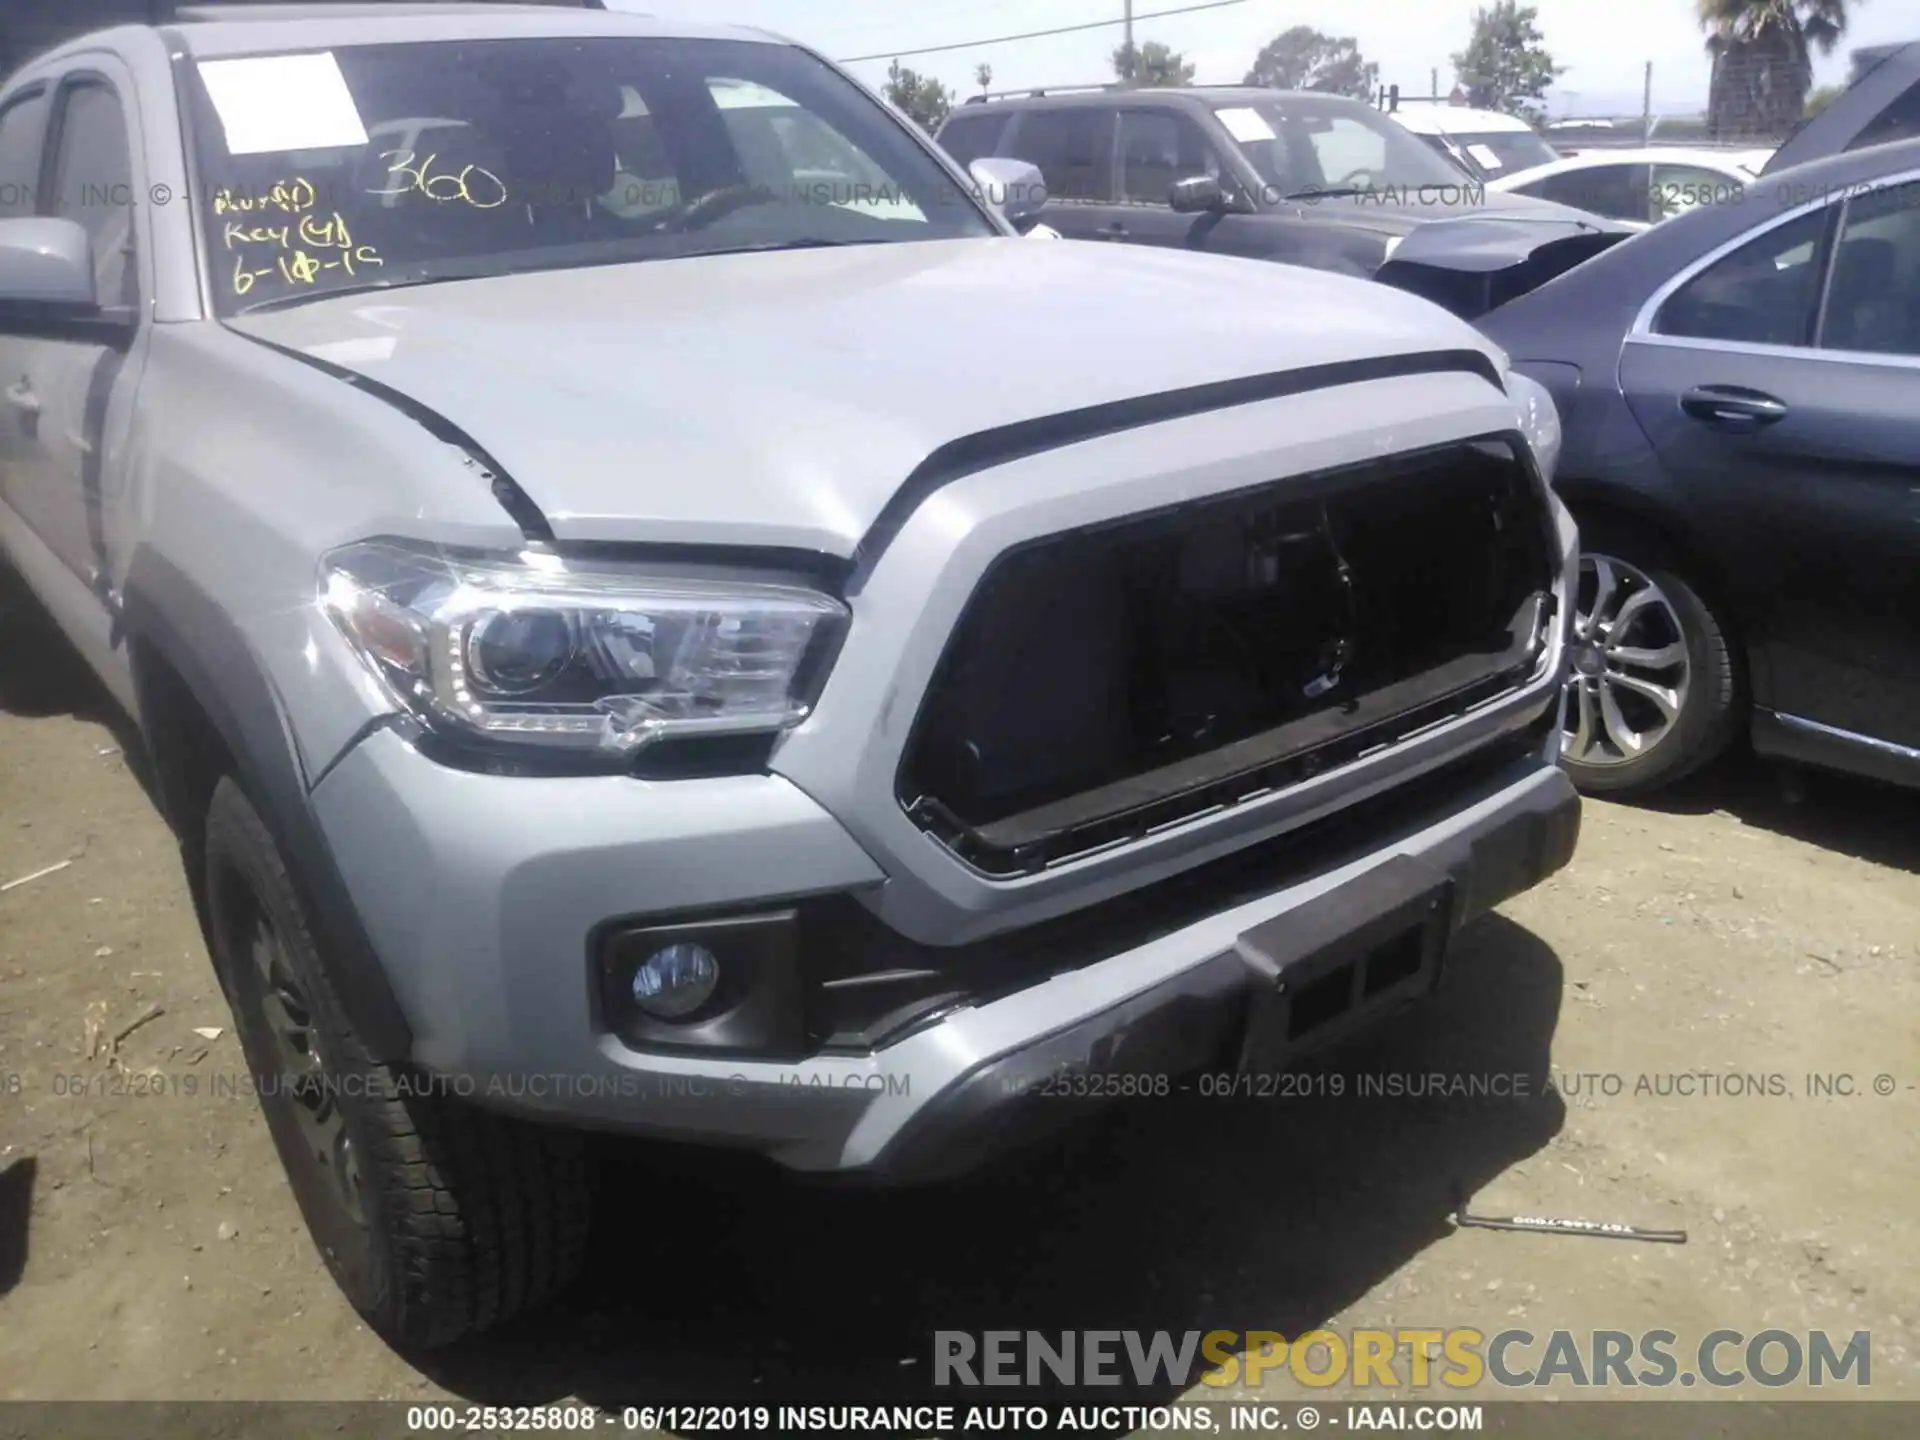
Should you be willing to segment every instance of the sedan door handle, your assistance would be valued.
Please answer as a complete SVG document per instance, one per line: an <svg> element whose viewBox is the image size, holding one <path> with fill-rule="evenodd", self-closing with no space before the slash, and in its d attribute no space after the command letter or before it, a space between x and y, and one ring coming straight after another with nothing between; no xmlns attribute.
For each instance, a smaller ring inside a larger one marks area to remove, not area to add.
<svg viewBox="0 0 1920 1440"><path fill-rule="evenodd" d="M30 418L37 417L41 410L40 402L33 390L30 381L23 379L5 391L5 397L9 405L18 412Z"/></svg>
<svg viewBox="0 0 1920 1440"><path fill-rule="evenodd" d="M1122 240L1129 234L1123 221L1115 220L1100 227L1097 233L1100 238Z"/></svg>
<svg viewBox="0 0 1920 1440"><path fill-rule="evenodd" d="M1762 392L1735 386L1701 386L1684 392L1680 400L1680 409L1691 418L1716 427L1736 431L1752 431L1778 422L1787 416L1788 408L1783 402Z"/></svg>

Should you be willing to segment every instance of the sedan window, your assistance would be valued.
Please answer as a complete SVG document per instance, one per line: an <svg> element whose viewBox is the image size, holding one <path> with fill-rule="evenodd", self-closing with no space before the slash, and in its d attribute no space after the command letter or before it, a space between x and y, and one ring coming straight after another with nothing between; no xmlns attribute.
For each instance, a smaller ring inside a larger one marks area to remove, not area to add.
<svg viewBox="0 0 1920 1440"><path fill-rule="evenodd" d="M1752 344L1803 346L1810 344L1819 297L1821 243L1831 216L1828 209L1818 209L1773 228L1700 272L1671 296L1661 308L1654 325L1657 334Z"/></svg>
<svg viewBox="0 0 1920 1440"><path fill-rule="evenodd" d="M1643 222L1649 217L1648 166L1632 164L1602 164L1574 168L1516 187L1517 193L1566 205L1608 218Z"/></svg>
<svg viewBox="0 0 1920 1440"><path fill-rule="evenodd" d="M1728 175L1696 166L1672 165L1656 165L1653 170L1651 196L1654 219L1664 219L1700 206L1721 203L1739 198L1745 189L1742 182Z"/></svg>
<svg viewBox="0 0 1920 1440"><path fill-rule="evenodd" d="M1920 207L1920 181L1873 191L1850 200L1835 254L1820 340L1823 349L1920 356Z"/></svg>

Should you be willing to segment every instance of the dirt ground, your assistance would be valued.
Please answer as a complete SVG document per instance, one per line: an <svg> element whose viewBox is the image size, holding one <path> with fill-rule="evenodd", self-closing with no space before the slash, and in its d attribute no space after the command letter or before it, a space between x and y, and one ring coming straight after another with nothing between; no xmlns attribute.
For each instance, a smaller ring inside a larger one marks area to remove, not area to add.
<svg viewBox="0 0 1920 1440"><path fill-rule="evenodd" d="M191 912L175 849L130 765L106 698L36 613L0 591L0 885L69 862L0 894L0 1398L468 1398L519 1403L573 1396L615 1405L697 1377L709 1398L753 1399L807 1379L846 1402L919 1398L936 1329L1304 1330L1314 1325L1673 1329L1685 1345L1715 1328L1872 1331L1872 1394L1915 1397L1920 1294L1920 796L1814 775L1797 795L1771 770L1737 758L1655 808L1592 803L1572 868L1464 936L1440 996L1313 1074L1348 1093L1236 1102L1190 1096L1129 1108L1067 1152L956 1190L879 1194L810 1187L638 1145L609 1145L593 1277L556 1310L452 1356L410 1361L381 1344L345 1307L309 1245L253 1101L210 1093L242 1063ZM1688 1230L1685 1246L1451 1230L1455 1184L1485 1213L1572 1216ZM1356 1096L1363 1079L1415 1089L1430 1075L1524 1094ZM1810 1075L1847 1076L1853 1094L1809 1095Z"/></svg>

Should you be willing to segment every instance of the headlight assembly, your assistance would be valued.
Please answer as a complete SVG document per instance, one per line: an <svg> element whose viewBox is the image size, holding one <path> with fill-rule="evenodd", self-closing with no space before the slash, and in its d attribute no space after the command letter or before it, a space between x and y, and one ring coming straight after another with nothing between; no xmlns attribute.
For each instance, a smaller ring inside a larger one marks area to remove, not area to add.
<svg viewBox="0 0 1920 1440"><path fill-rule="evenodd" d="M399 541L377 540L336 550L322 561L319 598L338 628L398 701L434 729L505 742L625 756L668 737L778 731L798 723L808 714L810 682L849 618L845 607L831 597L799 586L690 578L619 566L582 566L536 551L515 557L460 554Z"/></svg>
<svg viewBox="0 0 1920 1440"><path fill-rule="evenodd" d="M1557 406L1550 392L1537 381L1518 371L1512 371L1506 376L1509 392L1519 411L1522 426L1544 478L1550 482L1554 479L1562 446L1562 431Z"/></svg>

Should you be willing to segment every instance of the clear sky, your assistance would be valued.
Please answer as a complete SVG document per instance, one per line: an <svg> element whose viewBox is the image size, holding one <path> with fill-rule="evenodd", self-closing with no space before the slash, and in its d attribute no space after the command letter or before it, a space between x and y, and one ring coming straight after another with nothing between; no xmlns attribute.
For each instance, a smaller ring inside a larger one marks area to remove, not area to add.
<svg viewBox="0 0 1920 1440"><path fill-rule="evenodd" d="M1161 40L1196 60L1201 83L1237 83L1264 42L1297 23L1356 38L1365 57L1380 64L1383 83L1398 83L1406 93L1424 92L1436 67L1443 92L1451 86L1450 55L1465 46L1477 0L1246 0L1225 9L1137 23L1136 40ZM1704 109L1709 71L1692 0L1536 0L1546 46L1567 70L1550 93L1552 114L1615 113L1638 109L1644 63L1653 62L1655 108L1665 111ZM733 21L766 27L816 46L837 60L1118 17L1121 0L610 0L609 5L667 16ZM970 48L903 61L940 78L962 95L975 89L974 68L984 61L994 68L994 89L1097 82L1111 78L1108 56L1122 33L1116 27L1073 35ZM1834 55L1816 67L1821 83L1845 80L1848 47L1920 38L1920 0L1854 0L1852 26ZM861 78L878 85L888 67L885 59L852 67ZM1135 0L1136 14L1177 7L1193 0Z"/></svg>

